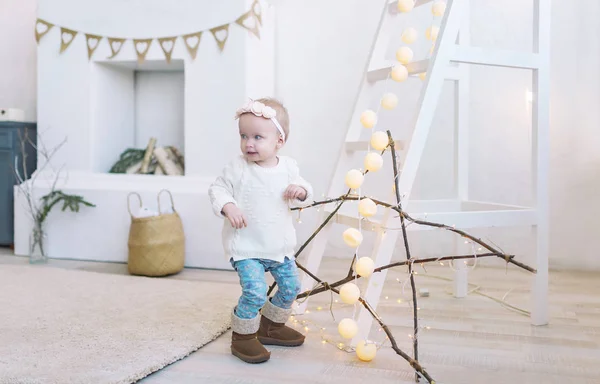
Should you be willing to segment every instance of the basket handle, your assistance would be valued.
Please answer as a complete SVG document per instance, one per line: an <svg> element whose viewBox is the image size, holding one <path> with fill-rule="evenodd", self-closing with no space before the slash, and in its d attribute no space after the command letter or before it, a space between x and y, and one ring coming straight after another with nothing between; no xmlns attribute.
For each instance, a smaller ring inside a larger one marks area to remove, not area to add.
<svg viewBox="0 0 600 384"><path fill-rule="evenodd" d="M171 203L171 207L174 213L176 211L174 205L173 197L170 191L166 189L162 189L158 194L157 197L159 214L162 214L161 206L160 201L160 196L163 192L167 192L169 195Z"/></svg>
<svg viewBox="0 0 600 384"><path fill-rule="evenodd" d="M130 198L132 195L136 195L138 199L139 203L139 207L142 208L142 200L140 195L136 192L131 192L128 194L127 201L127 207L130 215L133 220L134 217L131 211L130 204Z"/></svg>

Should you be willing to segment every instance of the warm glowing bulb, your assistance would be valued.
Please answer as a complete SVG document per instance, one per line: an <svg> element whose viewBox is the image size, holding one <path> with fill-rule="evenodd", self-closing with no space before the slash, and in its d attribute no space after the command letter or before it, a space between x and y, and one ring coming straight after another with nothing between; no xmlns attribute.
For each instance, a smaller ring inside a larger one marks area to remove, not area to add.
<svg viewBox="0 0 600 384"><path fill-rule="evenodd" d="M398 0L397 7L398 11L403 12L403 13L410 12L414 7L414 0Z"/></svg>
<svg viewBox="0 0 600 384"><path fill-rule="evenodd" d="M375 267L374 260L369 257L362 257L357 260L357 261L355 265L355 269L358 274L363 277L367 277L371 276L374 271Z"/></svg>
<svg viewBox="0 0 600 384"><path fill-rule="evenodd" d="M434 25L432 25L426 29L425 35L428 40L434 41L437 39L439 32L439 27Z"/></svg>
<svg viewBox="0 0 600 384"><path fill-rule="evenodd" d="M364 163L365 169L371 172L375 172L377 171L382 167L383 163L383 159L381 155L375 152L370 152L365 156Z"/></svg>
<svg viewBox="0 0 600 384"><path fill-rule="evenodd" d="M446 9L446 5L445 1L437 1L432 5L432 9L431 10L433 15L438 17L443 15L444 14Z"/></svg>
<svg viewBox="0 0 600 384"><path fill-rule="evenodd" d="M396 64L392 69L391 74L391 78L395 81L400 82L405 81L408 77L408 71L407 69L404 65L400 64Z"/></svg>
<svg viewBox="0 0 600 384"><path fill-rule="evenodd" d="M412 27L407 27L403 32L401 36L401 39L404 43L409 44L414 43L417 38L418 34L416 29Z"/></svg>
<svg viewBox="0 0 600 384"><path fill-rule="evenodd" d="M358 326L356 322L352 319L348 318L343 318L340 322L338 326L338 331L341 336L346 339L351 339L357 334L358 330Z"/></svg>
<svg viewBox="0 0 600 384"><path fill-rule="evenodd" d="M376 125L377 121L377 117L376 113L372 110L365 110L361 115L360 117L360 121L362 125L366 128L370 129L374 127Z"/></svg>
<svg viewBox="0 0 600 384"><path fill-rule="evenodd" d="M371 146L376 150L380 151L385 149L389 143L389 139L386 133L382 131L377 131L372 134L370 142Z"/></svg>
<svg viewBox="0 0 600 384"><path fill-rule="evenodd" d="M364 176L362 172L356 169L353 169L347 172L345 179L345 183L349 188L354 189L358 189L362 184L364 180Z"/></svg>
<svg viewBox="0 0 600 384"><path fill-rule="evenodd" d="M369 217L374 216L377 212L377 206L371 199L367 198L360 200L358 207L358 210L360 214L364 217Z"/></svg>
<svg viewBox="0 0 600 384"><path fill-rule="evenodd" d="M346 283L341 287L339 295L342 301L347 304L353 304L357 302L360 296L360 290L356 284L352 283Z"/></svg>
<svg viewBox="0 0 600 384"><path fill-rule="evenodd" d="M421 80L425 80L426 78L426 72L421 72L423 73L419 73L419 75L418 75Z"/></svg>
<svg viewBox="0 0 600 384"><path fill-rule="evenodd" d="M362 361L368 362L374 359L376 355L377 350L376 345L372 343L368 343L365 341L360 341L356 347L356 353L358 358Z"/></svg>
<svg viewBox="0 0 600 384"><path fill-rule="evenodd" d="M382 97L381 102L381 104L383 108L387 110L391 110L395 108L397 106L398 102L398 97L393 93L387 93Z"/></svg>
<svg viewBox="0 0 600 384"><path fill-rule="evenodd" d="M400 47L396 52L396 60L403 64L408 64L413 58L414 54L412 50L408 47Z"/></svg>
<svg viewBox="0 0 600 384"><path fill-rule="evenodd" d="M343 234L343 238L346 244L351 247L354 248L358 247L362 242L363 238L363 236L361 232L354 228L349 228L345 230Z"/></svg>

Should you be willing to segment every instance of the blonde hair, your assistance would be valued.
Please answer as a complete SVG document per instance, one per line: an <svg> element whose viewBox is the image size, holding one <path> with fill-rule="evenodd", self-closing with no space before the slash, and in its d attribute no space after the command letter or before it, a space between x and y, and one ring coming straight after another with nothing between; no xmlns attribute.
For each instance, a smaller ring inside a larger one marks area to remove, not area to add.
<svg viewBox="0 0 600 384"><path fill-rule="evenodd" d="M287 110L283 104L278 100L274 98L270 98L266 97L268 98L263 98L255 100L264 104L272 108L276 111L276 118L285 133L286 143L289 137L289 115Z"/></svg>

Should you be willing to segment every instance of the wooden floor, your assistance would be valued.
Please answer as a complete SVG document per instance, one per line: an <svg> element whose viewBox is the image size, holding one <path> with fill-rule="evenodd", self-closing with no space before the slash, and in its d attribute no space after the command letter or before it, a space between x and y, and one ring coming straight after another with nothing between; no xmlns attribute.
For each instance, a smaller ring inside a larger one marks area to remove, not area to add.
<svg viewBox="0 0 600 384"><path fill-rule="evenodd" d="M546 383L600 383L600 273L566 272L550 272L550 304L551 324L543 327L531 327L528 317L507 309L492 299L474 293L463 299L453 298L450 294L452 272L448 267L433 266L417 275L417 286L429 289L431 296L419 299L419 316L423 329L419 335L420 361L438 383ZM407 363L386 344L378 352L376 359L368 363L358 361L354 353L340 350L334 345L343 341L336 331L337 324L329 313L330 293L323 293L309 300L310 313L296 317L298 330L302 321L308 328L306 345L296 348L273 347L271 360L265 364L248 365L231 356L229 347L231 332L227 333L188 357L142 380L142 384L233 383L361 383L372 380L382 383L414 383L414 375ZM494 268L479 267L470 273L470 282L480 287L481 292L499 299L506 295L507 303L528 310L531 275L513 268ZM402 283L406 277L405 270L394 270L389 273L384 290L385 299L377 310L394 334L400 347L410 354L411 349L412 317L407 301L409 289L402 295ZM125 274L126 266L122 264L52 260L47 266ZM238 284L237 275L233 272L187 269L171 278L223 282ZM346 274L348 261L326 259L318 275L330 282ZM352 315L352 307L333 302L333 310L336 320ZM8 255L0 253L0 263L26 263L25 259ZM385 335L375 326L371 338L378 342L384 341ZM333 344L322 342L323 336Z"/></svg>

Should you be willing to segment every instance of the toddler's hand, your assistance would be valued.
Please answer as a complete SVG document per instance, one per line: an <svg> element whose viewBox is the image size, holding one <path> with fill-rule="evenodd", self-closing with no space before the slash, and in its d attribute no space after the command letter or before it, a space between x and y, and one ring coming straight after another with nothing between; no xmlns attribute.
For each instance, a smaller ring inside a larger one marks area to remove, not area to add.
<svg viewBox="0 0 600 384"><path fill-rule="evenodd" d="M238 229L240 229L247 226L247 221L243 213L236 205L232 203L228 203L223 207L222 211L224 215L228 218L232 226Z"/></svg>
<svg viewBox="0 0 600 384"><path fill-rule="evenodd" d="M303 188L297 185L292 185L288 186L284 193L284 198L288 200L297 199L301 201L305 200L307 196L307 191Z"/></svg>

